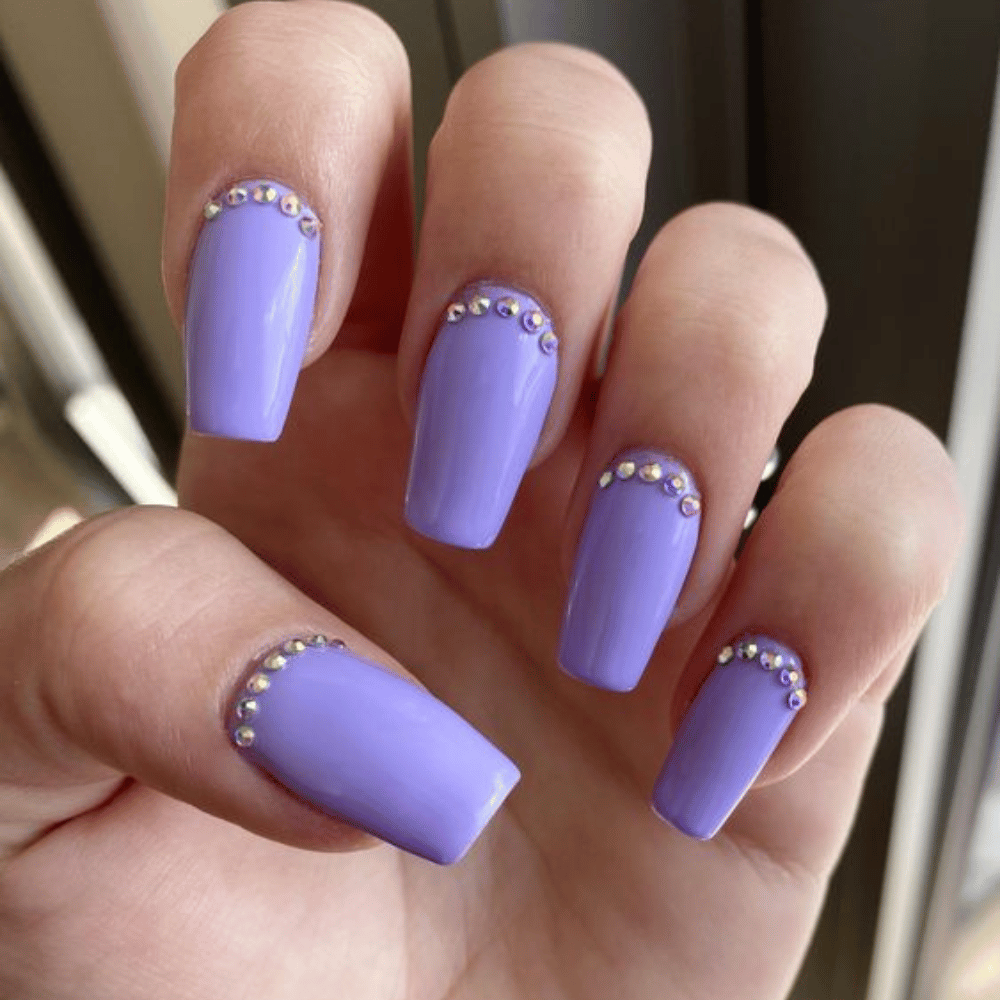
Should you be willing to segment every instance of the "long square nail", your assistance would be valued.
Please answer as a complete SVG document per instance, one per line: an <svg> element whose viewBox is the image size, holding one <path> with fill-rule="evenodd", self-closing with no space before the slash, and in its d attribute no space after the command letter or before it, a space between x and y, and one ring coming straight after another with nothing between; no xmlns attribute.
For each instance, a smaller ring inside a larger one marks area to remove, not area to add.
<svg viewBox="0 0 1000 1000"><path fill-rule="evenodd" d="M676 460L659 452L646 449L625 452L600 473L577 549L559 647L559 664L566 672L583 681L613 691L628 691L636 686L673 611L692 562L700 530L701 500L689 471Z"/></svg>
<svg viewBox="0 0 1000 1000"><path fill-rule="evenodd" d="M412 853L441 864L450 864L465 854L520 778L517 767L460 716L420 687L352 653L338 640L314 636L290 641L260 658L236 701L228 723L232 739L243 754L287 788L326 813L342 819Z"/></svg>
<svg viewBox="0 0 1000 1000"><path fill-rule="evenodd" d="M467 548L485 548L491 545L500 531L536 447L556 385L558 341L549 316L534 299L520 291L490 282L479 282L462 291L447 308L428 357L422 377L405 510L406 520L415 530L435 540Z"/></svg>
<svg viewBox="0 0 1000 1000"><path fill-rule="evenodd" d="M320 242L318 218L298 194L281 184L263 179L237 183L205 205L204 219L191 264L185 324L189 427L200 433L247 440L274 441L281 434L297 380L313 318L319 269Z"/></svg>
<svg viewBox="0 0 1000 1000"><path fill-rule="evenodd" d="M801 660L791 649L763 635L750 635L726 647L718 655L716 665L686 713L654 789L653 807L660 817L684 833L698 839L713 838L752 785L807 699Z"/></svg>

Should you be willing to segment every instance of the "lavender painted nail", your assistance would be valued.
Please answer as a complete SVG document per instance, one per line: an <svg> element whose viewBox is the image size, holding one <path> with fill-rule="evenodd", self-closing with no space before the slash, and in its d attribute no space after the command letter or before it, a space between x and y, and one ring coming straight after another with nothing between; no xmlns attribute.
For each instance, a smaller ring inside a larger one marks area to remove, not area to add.
<svg viewBox="0 0 1000 1000"><path fill-rule="evenodd" d="M319 265L320 225L315 214L294 191L273 181L250 180L235 184L205 205L203 226L192 258L185 324L189 427L200 433L247 440L272 441L280 437L301 366L314 311Z"/></svg>
<svg viewBox="0 0 1000 1000"><path fill-rule="evenodd" d="M564 619L558 657L563 670L582 681L616 692L635 688L672 613L691 564L700 529L701 501L690 474L678 461L653 450L633 450L619 456L600 475L578 546Z"/></svg>
<svg viewBox="0 0 1000 1000"><path fill-rule="evenodd" d="M243 754L292 791L326 813L342 819L412 853L441 864L450 864L464 855L521 777L515 765L456 713L421 688L347 650L341 641L314 636L292 640L261 658L238 696L227 724L232 738Z"/></svg>
<svg viewBox="0 0 1000 1000"><path fill-rule="evenodd" d="M654 789L653 807L659 816L684 833L701 840L713 837L749 789L808 697L800 659L791 649L763 635L749 635L721 650L715 668L703 685L684 718Z"/></svg>
<svg viewBox="0 0 1000 1000"><path fill-rule="evenodd" d="M438 541L467 548L489 548L501 529L536 446L556 386L558 341L549 317L534 299L522 292L492 282L478 282L464 289L448 306L425 366L420 389L415 435L405 507L406 520L416 531Z"/></svg>

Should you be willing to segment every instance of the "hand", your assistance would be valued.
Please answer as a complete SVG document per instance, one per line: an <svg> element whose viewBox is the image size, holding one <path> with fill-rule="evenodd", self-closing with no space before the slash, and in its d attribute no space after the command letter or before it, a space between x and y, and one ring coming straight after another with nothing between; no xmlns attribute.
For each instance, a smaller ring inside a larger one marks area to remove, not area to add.
<svg viewBox="0 0 1000 1000"><path fill-rule="evenodd" d="M617 320L605 378L591 372L641 206L651 138L639 98L615 70L589 53L546 44L504 50L471 69L457 85L430 153L426 209L412 274L408 78L405 56L391 31L366 11L332 2L241 5L220 20L181 65L164 249L167 298L187 336L192 425L180 477L184 511L127 510L86 523L0 575L0 827L5 868L0 886L0 995L21 998L525 998L782 997L794 976L847 832L891 688L947 578L962 523L950 462L933 436L905 415L874 406L842 412L818 427L793 457L737 564L732 558L760 471L783 422L808 382L826 301L806 253L778 222L741 206L709 205L679 215L655 238ZM270 678L241 751L233 708L249 669L269 647L316 633L345 640L348 652L308 648ZM363 835L329 811L443 862L463 852L517 780L510 757L524 777L463 860L444 868ZM715 667L721 649L750 634L758 647ZM441 702L391 679L411 675ZM784 670L767 671L763 653L784 655ZM492 744L461 725L441 701L473 724ZM496 311L506 296L518 303L516 317ZM286 424L283 410L304 362ZM276 437L275 445L222 439Z"/></svg>

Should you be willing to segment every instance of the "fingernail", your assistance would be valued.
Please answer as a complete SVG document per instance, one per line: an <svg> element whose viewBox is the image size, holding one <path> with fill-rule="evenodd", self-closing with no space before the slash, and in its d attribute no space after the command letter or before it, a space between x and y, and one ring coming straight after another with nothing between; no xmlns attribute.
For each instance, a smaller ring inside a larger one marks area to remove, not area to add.
<svg viewBox="0 0 1000 1000"><path fill-rule="evenodd" d="M286 787L330 816L338 817L412 853L441 864L453 863L467 851L520 778L517 767L455 712L421 688L350 652L340 640L314 636L291 640L259 659L251 673L228 720L231 738L244 755Z"/></svg>
<svg viewBox="0 0 1000 1000"><path fill-rule="evenodd" d="M698 539L701 517L701 500L690 473L677 460L653 450L633 450L622 454L600 474L578 546L560 640L559 663L567 673L585 682L614 691L632 690L638 683L675 606L690 567Z"/></svg>
<svg viewBox="0 0 1000 1000"><path fill-rule="evenodd" d="M437 541L468 548L487 548L498 536L538 441L556 385L558 342L550 318L534 299L522 292L494 283L480 282L468 287L448 305L427 360L420 388L415 435L405 506L406 519L413 529Z"/></svg>
<svg viewBox="0 0 1000 1000"><path fill-rule="evenodd" d="M721 650L715 666L685 715L655 787L652 806L659 816L682 832L698 839L708 839L714 836L754 782L798 712L806 703L807 695L800 657L787 647L763 635L751 635Z"/></svg>
<svg viewBox="0 0 1000 1000"><path fill-rule="evenodd" d="M192 260L185 323L189 427L200 433L247 440L274 441L281 435L301 365L314 312L319 266L320 238L317 216L292 189L268 180L251 180L238 183L204 205L203 223Z"/></svg>

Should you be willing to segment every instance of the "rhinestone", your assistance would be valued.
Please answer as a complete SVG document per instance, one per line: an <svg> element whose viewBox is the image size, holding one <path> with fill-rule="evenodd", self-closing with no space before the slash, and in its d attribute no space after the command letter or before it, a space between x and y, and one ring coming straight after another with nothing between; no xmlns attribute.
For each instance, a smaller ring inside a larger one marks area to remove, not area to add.
<svg viewBox="0 0 1000 1000"><path fill-rule="evenodd" d="M522 321L522 325L528 332L533 333L538 331L544 323L544 315L538 310L530 310L524 314Z"/></svg>
<svg viewBox="0 0 1000 1000"><path fill-rule="evenodd" d="M686 486L686 482L680 475L674 474L665 480L663 486L664 491L670 495L674 496L678 496L682 493Z"/></svg>
<svg viewBox="0 0 1000 1000"><path fill-rule="evenodd" d="M449 323L454 323L463 318L466 312L466 306L461 303L454 302L448 305L446 312L446 318Z"/></svg>
<svg viewBox="0 0 1000 1000"><path fill-rule="evenodd" d="M788 698L788 704L790 708L797 711L805 705L807 700L807 695L805 689L797 689L792 691Z"/></svg>
<svg viewBox="0 0 1000 1000"><path fill-rule="evenodd" d="M699 513L701 509L701 503L699 499L693 495L689 495L684 497L681 503L680 508L683 515L688 517L693 516Z"/></svg>
<svg viewBox="0 0 1000 1000"><path fill-rule="evenodd" d="M783 658L780 654L776 654L769 651L763 651L760 656L761 665L768 670L772 670L780 668L783 662Z"/></svg>
<svg viewBox="0 0 1000 1000"><path fill-rule="evenodd" d="M601 475L598 481L599 486L602 490L606 488L614 481L614 473L609 470L605 470Z"/></svg>
<svg viewBox="0 0 1000 1000"><path fill-rule="evenodd" d="M222 211L222 207L218 202L210 201L204 206L203 212L204 218L209 221L214 220Z"/></svg>
<svg viewBox="0 0 1000 1000"><path fill-rule="evenodd" d="M285 654L294 655L302 652L307 647L304 641L300 639L293 639L288 641L283 645L282 650Z"/></svg>
<svg viewBox="0 0 1000 1000"><path fill-rule="evenodd" d="M234 734L234 739L237 744L242 747L247 747L251 745L255 738L255 731L249 726L244 725L237 728Z"/></svg>
<svg viewBox="0 0 1000 1000"><path fill-rule="evenodd" d="M485 314L489 309L491 305L491 300L487 297L483 295L478 295L473 297L469 304L469 311L474 315L479 316Z"/></svg>
<svg viewBox="0 0 1000 1000"><path fill-rule="evenodd" d="M319 231L320 225L317 219L311 216L303 216L300 220L299 226L302 233L309 238L315 237Z"/></svg>
<svg viewBox="0 0 1000 1000"><path fill-rule="evenodd" d="M259 203L272 203L277 199L278 195L277 189L269 185L259 185L254 189L253 196L254 200Z"/></svg>
<svg viewBox="0 0 1000 1000"><path fill-rule="evenodd" d="M262 663L262 668L267 671L274 672L282 669L287 663L286 657L279 653L275 652L267 656Z"/></svg>
<svg viewBox="0 0 1000 1000"><path fill-rule="evenodd" d="M307 641L308 645L315 647L322 647L328 645L328 639L323 635L317 634L310 637Z"/></svg>
<svg viewBox="0 0 1000 1000"><path fill-rule="evenodd" d="M624 460L617 465L616 472L617 477L622 480L626 480L630 478L635 474L636 468L635 462L630 460Z"/></svg>
<svg viewBox="0 0 1000 1000"><path fill-rule="evenodd" d="M243 204L247 201L248 193L244 187L235 186L226 193L226 202L231 206L238 206Z"/></svg>
<svg viewBox="0 0 1000 1000"><path fill-rule="evenodd" d="M780 683L785 686L791 686L795 684L799 678L799 675L797 671L789 670L787 668L781 670L779 677Z"/></svg>
<svg viewBox="0 0 1000 1000"><path fill-rule="evenodd" d="M640 478L644 481L650 483L659 481L662 477L662 468L659 463L654 462L641 466L638 471Z"/></svg>
<svg viewBox="0 0 1000 1000"><path fill-rule="evenodd" d="M740 658L744 660L752 660L757 656L758 650L757 644L753 642L747 641L739 644L737 648L737 653Z"/></svg>
<svg viewBox="0 0 1000 1000"><path fill-rule="evenodd" d="M520 304L516 298L506 296L498 300L496 304L496 309L499 314L504 317L510 317L518 315L520 311Z"/></svg>
<svg viewBox="0 0 1000 1000"><path fill-rule="evenodd" d="M239 700L236 707L236 715L242 722L256 714L259 708L259 704L256 699L249 697L244 697Z"/></svg>
<svg viewBox="0 0 1000 1000"><path fill-rule="evenodd" d="M302 203L300 197L294 193L288 193L281 198L280 205L281 211L288 216L295 217L299 215L302 209Z"/></svg>
<svg viewBox="0 0 1000 1000"><path fill-rule="evenodd" d="M730 645L726 645L719 653L717 657L717 663L721 665L729 664L734 657L734 648Z"/></svg>
<svg viewBox="0 0 1000 1000"><path fill-rule="evenodd" d="M246 686L249 691L258 694L267 690L270 686L270 680L265 674L257 673L252 676L248 681Z"/></svg>
<svg viewBox="0 0 1000 1000"><path fill-rule="evenodd" d="M794 685L800 678L800 674L795 670L790 670L789 673L790 683Z"/></svg>
<svg viewBox="0 0 1000 1000"><path fill-rule="evenodd" d="M337 649L341 650L346 649L346 644L343 640L338 638L331 639L329 644L331 648Z"/></svg>
<svg viewBox="0 0 1000 1000"><path fill-rule="evenodd" d="M540 336L539 345L542 351L546 354L552 354L556 349L558 345L558 337L551 331L547 331Z"/></svg>

